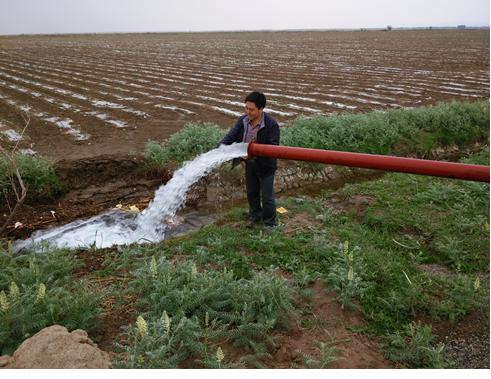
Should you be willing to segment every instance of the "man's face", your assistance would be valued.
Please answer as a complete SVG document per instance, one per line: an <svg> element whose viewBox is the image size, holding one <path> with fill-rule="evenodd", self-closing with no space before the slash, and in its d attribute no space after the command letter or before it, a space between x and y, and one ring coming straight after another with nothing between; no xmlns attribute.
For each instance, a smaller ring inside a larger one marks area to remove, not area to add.
<svg viewBox="0 0 491 379"><path fill-rule="evenodd" d="M249 101L245 103L245 111L247 115L251 121L255 121L259 119L260 118L262 113L262 109L258 109L255 103Z"/></svg>

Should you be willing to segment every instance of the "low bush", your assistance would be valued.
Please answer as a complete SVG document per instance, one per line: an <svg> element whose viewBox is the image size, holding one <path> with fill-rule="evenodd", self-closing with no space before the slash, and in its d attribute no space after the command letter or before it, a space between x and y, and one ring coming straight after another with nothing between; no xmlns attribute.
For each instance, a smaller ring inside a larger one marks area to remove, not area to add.
<svg viewBox="0 0 491 379"><path fill-rule="evenodd" d="M206 152L214 148L225 134L225 131L220 129L218 126L208 123L188 123L182 130L170 136L170 138L161 144L151 140L146 147L146 165L148 169L158 169L171 162L176 162L180 163L193 158L195 156Z"/></svg>
<svg viewBox="0 0 491 379"><path fill-rule="evenodd" d="M281 140L282 145L378 154L417 155L427 154L430 150L441 146L456 145L462 146L474 142L489 139L489 100L473 102L458 102L440 103L436 105L411 109L390 110L386 112L374 111L362 114L336 114L329 116L318 115L311 117L300 117L293 121L291 125L283 128Z"/></svg>
<svg viewBox="0 0 491 379"><path fill-rule="evenodd" d="M27 189L27 197L29 200L50 199L63 192L63 186L56 174L53 162L47 158L42 156L34 156L22 154L17 154L16 160L22 179ZM3 198L13 198L14 194L14 190L12 186L12 180L14 175L13 168L4 158L0 157L0 192ZM19 192L21 188L16 188ZM17 183L16 178L13 182Z"/></svg>

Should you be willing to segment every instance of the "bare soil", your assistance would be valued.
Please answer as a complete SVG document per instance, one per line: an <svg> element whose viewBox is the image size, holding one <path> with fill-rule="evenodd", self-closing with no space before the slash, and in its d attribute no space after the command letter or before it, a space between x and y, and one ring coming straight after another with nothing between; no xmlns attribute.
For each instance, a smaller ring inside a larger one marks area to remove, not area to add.
<svg viewBox="0 0 491 379"><path fill-rule="evenodd" d="M323 282L317 281L310 287L312 295L306 305L312 305L312 313L309 319L313 321L310 327L299 327L281 336L281 345L273 356L273 360L269 362L268 367L275 368L296 368L304 366L304 357L308 356L318 361L322 359L318 343L323 342L328 346L335 348L334 361L328 368L394 368L394 364L385 359L376 340L370 340L365 336L359 333L351 332L351 328L363 325L362 316L356 311L342 309L334 293L328 291Z"/></svg>

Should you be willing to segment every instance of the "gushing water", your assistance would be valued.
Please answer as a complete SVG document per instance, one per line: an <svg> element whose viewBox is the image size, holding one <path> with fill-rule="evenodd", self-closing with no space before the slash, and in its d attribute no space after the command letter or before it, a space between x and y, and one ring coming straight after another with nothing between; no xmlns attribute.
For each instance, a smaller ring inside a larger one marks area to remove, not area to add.
<svg viewBox="0 0 491 379"><path fill-rule="evenodd" d="M171 180L156 191L154 199L144 211L136 215L118 210L113 210L89 219L76 221L63 226L45 231L35 232L29 240L17 241L14 245L14 250L18 251L27 248L36 250L41 248L43 241L55 246L72 248L95 246L99 248L135 243L158 242L164 239L170 225L164 221L173 219L178 211L184 206L187 192L192 184L223 163L232 159L247 155L247 143L238 143L227 146L223 145L217 148L201 155L192 161L188 161L179 170L175 172Z"/></svg>

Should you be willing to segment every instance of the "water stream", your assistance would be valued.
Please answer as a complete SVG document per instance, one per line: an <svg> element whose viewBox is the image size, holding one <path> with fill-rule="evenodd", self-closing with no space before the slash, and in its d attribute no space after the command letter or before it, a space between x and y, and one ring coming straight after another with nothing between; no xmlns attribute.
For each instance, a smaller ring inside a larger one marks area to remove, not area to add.
<svg viewBox="0 0 491 379"><path fill-rule="evenodd" d="M136 243L158 242L165 239L167 231L171 228L177 212L184 206L187 192L191 186L215 168L225 162L235 158L247 155L247 143L238 143L227 146L222 145L218 148L211 150L184 164L166 184L157 189L153 200L143 212L136 214L115 209L94 217L87 219L75 221L69 224L44 231L35 232L29 239L16 241L14 245L14 251L29 250L41 251L46 244L69 248L86 247L95 247L99 248Z"/></svg>

